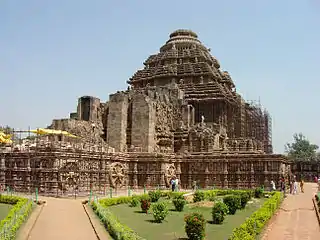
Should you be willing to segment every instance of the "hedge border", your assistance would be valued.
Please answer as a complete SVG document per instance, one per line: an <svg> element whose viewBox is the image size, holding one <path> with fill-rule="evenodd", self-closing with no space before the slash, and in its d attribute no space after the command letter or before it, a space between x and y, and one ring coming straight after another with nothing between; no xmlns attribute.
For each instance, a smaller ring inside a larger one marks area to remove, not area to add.
<svg viewBox="0 0 320 240"><path fill-rule="evenodd" d="M26 198L15 196L10 196L0 195L0 203L10 204L13 205L13 206L6 217L0 222L0 231L1 239L9 240L14 239L16 238L16 234L20 227L25 221L28 217L32 210L33 202L32 200ZM2 232L5 231L5 235L3 239L2 237ZM8 227L6 226L9 225L10 227L6 233L7 229L3 229ZM13 225L12 223L13 220Z"/></svg>
<svg viewBox="0 0 320 240"><path fill-rule="evenodd" d="M256 238L262 231L268 222L278 209L280 206L284 198L283 193L279 192L273 192L270 198L264 202L262 206L256 211L242 224L238 227L234 229L232 234L229 240L242 240L246 239L247 240L256 239Z"/></svg>

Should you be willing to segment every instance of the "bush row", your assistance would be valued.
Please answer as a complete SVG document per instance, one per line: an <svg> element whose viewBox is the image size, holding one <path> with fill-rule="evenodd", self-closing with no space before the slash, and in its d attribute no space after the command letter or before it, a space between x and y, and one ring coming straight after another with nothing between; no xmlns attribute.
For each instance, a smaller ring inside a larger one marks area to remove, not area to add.
<svg viewBox="0 0 320 240"><path fill-rule="evenodd" d="M229 239L230 240L251 240L256 239L256 238L260 233L267 222L273 215L280 205L283 199L283 194L279 192L275 192L273 193L272 193L269 199L264 202L261 208L260 208L255 212L242 224L238 227L234 229L232 235Z"/></svg>
<svg viewBox="0 0 320 240"><path fill-rule="evenodd" d="M114 214L107 208L102 206L98 202L92 201L91 204L92 208L106 228L112 238L116 240L143 240L138 234L128 227L120 223ZM126 198L127 198L127 201L121 203L128 203L131 197L119 197L122 199L118 201L113 201L112 203L118 204ZM106 200L108 199L102 199L104 200L99 200L101 201ZM112 202L108 202L109 205ZM113 198L114 200L118 198Z"/></svg>
<svg viewBox="0 0 320 240"><path fill-rule="evenodd" d="M0 223L0 231L1 233L5 232L5 236L1 236L1 239L9 240L14 239L19 228L21 226L32 210L32 201L26 198L19 197L15 196L7 196L1 195L0 198L0 203L9 204L14 205L11 209L6 217Z"/></svg>

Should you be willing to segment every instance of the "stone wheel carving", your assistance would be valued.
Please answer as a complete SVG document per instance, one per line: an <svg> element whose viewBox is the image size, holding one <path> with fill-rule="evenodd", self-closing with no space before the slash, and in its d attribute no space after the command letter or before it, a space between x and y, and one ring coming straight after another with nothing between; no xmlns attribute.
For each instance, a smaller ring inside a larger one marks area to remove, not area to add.
<svg viewBox="0 0 320 240"><path fill-rule="evenodd" d="M168 164L166 165L165 178L166 186L169 187L170 185L170 180L174 177L176 176L176 169L174 165L175 164Z"/></svg>
<svg viewBox="0 0 320 240"><path fill-rule="evenodd" d="M113 188L114 187L120 187L124 185L125 185L125 166L121 163L112 163L110 167L109 174L110 182Z"/></svg>

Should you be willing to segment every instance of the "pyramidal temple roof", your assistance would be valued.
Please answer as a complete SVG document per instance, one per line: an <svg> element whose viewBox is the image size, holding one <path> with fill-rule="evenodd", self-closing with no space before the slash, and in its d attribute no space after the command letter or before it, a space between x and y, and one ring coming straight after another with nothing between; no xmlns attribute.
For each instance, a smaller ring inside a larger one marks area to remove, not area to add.
<svg viewBox="0 0 320 240"><path fill-rule="evenodd" d="M165 44L161 47L159 52L148 57L148 58L144 63L145 67L141 70L139 70L129 79L128 83L135 87L143 87L147 85L155 86L171 84L172 82L177 83L183 88L188 88L188 85L196 85L201 84L203 89L205 85L210 86L223 94L232 95L232 90L235 86L228 72L220 70L220 64L216 58L210 54L210 49L204 46L198 38L198 35L190 30L180 29L171 33Z"/></svg>

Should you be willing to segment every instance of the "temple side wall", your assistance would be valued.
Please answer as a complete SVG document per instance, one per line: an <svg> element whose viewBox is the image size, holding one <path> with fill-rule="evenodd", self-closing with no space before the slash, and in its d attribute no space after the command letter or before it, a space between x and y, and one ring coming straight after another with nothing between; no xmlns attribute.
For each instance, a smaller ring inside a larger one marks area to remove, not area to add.
<svg viewBox="0 0 320 240"><path fill-rule="evenodd" d="M138 94L133 97L132 103L132 131L131 133L132 145L136 148L140 149L141 152L154 152L156 144L155 139L155 127L156 119L155 115L156 111L152 100L147 96L142 94Z"/></svg>
<svg viewBox="0 0 320 240"><path fill-rule="evenodd" d="M107 142L111 147L115 148L115 152L126 152L126 134L127 122L128 100L128 96L124 93L118 93L110 96L110 101L108 102L109 110L108 118L107 123Z"/></svg>

